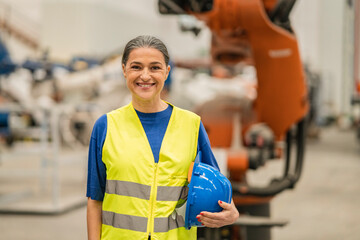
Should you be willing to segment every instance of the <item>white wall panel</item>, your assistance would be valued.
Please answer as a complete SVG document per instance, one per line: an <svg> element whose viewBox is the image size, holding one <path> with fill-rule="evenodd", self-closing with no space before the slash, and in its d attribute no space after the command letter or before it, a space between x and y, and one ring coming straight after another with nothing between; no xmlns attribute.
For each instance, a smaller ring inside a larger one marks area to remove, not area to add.
<svg viewBox="0 0 360 240"><path fill-rule="evenodd" d="M319 31L320 25L320 14L321 10L319 1L298 0L295 5L291 13L290 17L294 31L297 37L302 59L306 63L310 65L312 69L316 70L320 70L321 64L319 53L319 49L321 44L320 41Z"/></svg>
<svg viewBox="0 0 360 240"><path fill-rule="evenodd" d="M314 1L306 0L298 0L295 6L294 11L291 17L295 31L296 31L303 60L310 65L311 69L320 72L322 79L320 93L320 116L335 116L347 110L347 106L343 103L345 98L343 89L344 85L344 47L344 7L347 1L339 0L318 0Z"/></svg>
<svg viewBox="0 0 360 240"><path fill-rule="evenodd" d="M321 18L319 35L320 34L320 55L323 86L324 96L324 106L331 108L329 109L335 116L341 112L341 98L343 63L343 53L342 55L343 47L343 8L345 1L333 0L321 0Z"/></svg>
<svg viewBox="0 0 360 240"><path fill-rule="evenodd" d="M103 55L123 47L127 41L136 36L146 34L157 36L163 40L168 45L170 53L174 56L187 57L197 56L201 52L209 50L209 31L204 31L199 38L195 38L191 33L181 34L175 16L160 16L157 11L156 1L145 0L127 1L98 1L68 0L60 1L48 0L43 2L43 43L50 48L53 55L61 58L65 58L75 54L94 54Z"/></svg>

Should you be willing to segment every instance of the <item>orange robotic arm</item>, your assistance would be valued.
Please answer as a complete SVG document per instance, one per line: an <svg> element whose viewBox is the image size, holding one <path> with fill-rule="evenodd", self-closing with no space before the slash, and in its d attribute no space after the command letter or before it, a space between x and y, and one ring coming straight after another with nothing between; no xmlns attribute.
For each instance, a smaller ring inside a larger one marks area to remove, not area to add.
<svg viewBox="0 0 360 240"><path fill-rule="evenodd" d="M304 147L304 119L308 110L307 91L305 79L297 42L288 20L289 14L296 0L188 0L184 1L178 0L159 0L159 11L164 14L190 14L205 22L212 33L212 43L211 54L213 63L219 63L230 66L242 62L252 63L255 67L257 74L257 98L255 102L254 109L256 116L254 123L264 123L272 130L276 141L287 139L286 158L286 164L283 178L264 189L252 188L248 186L235 187L234 193L263 196L270 196L294 185L299 178L302 166ZM249 165L248 154L241 153L238 157L231 155L228 164L230 171L235 168L244 173ZM296 142L298 149L294 172L290 173L289 165L291 161L290 156L292 136L289 129L299 122ZM209 138L213 145L226 146L229 141L223 136L225 132L231 132L231 127L222 123L224 131L209 131ZM222 119L217 116L218 120L204 117L203 118L204 125L221 126L218 122Z"/></svg>

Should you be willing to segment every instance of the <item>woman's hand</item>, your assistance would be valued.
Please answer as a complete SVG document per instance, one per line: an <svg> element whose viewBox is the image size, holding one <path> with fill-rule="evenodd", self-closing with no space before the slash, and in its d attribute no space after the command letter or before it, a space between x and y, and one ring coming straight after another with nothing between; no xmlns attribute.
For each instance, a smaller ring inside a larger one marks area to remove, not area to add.
<svg viewBox="0 0 360 240"><path fill-rule="evenodd" d="M215 213L203 211L198 216L197 214L197 219L204 225L207 227L216 228L218 228L226 225L230 225L234 223L237 219L239 217L239 213L234 204L232 200L230 204L220 201L218 201L218 204L224 209L220 212Z"/></svg>

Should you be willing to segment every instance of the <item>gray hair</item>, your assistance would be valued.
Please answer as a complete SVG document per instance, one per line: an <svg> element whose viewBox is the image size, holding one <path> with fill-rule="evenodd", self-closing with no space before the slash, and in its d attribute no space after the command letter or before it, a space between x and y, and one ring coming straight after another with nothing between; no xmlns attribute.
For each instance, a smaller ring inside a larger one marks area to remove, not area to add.
<svg viewBox="0 0 360 240"><path fill-rule="evenodd" d="M129 41L126 45L123 52L122 58L122 62L125 66L127 62L130 54L132 50L139 48L153 48L158 50L163 54L166 65L167 66L169 62L169 55L167 49L165 45L162 41L155 37L146 35L142 35L135 38Z"/></svg>

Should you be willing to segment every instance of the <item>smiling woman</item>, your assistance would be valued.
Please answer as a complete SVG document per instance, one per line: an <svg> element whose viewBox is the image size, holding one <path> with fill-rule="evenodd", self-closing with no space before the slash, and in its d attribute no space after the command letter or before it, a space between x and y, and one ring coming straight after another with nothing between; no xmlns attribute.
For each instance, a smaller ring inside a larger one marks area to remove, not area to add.
<svg viewBox="0 0 360 240"><path fill-rule="evenodd" d="M191 165L197 155L202 157L199 161L219 169L211 149L208 137L199 116L191 112L176 107L162 100L160 94L170 70L168 53L165 45L159 39L149 36L140 36L130 41L125 47L122 62L123 73L129 90L132 96L132 103L104 115L98 119L94 126L89 147L88 180L87 190L88 204L87 212L88 234L88 240L143 239L165 239L180 240L196 239L196 226L186 230L184 219L177 211L185 202L188 190L187 176ZM219 227L233 223L239 215L233 203L218 201L219 206L224 210L214 213L204 211L196 217L204 226Z"/></svg>
<svg viewBox="0 0 360 240"><path fill-rule="evenodd" d="M147 47L143 47L132 50L128 57L127 61L122 66L127 85L132 95L132 103L135 109L141 112L145 112L149 113L154 112L158 112L166 109L168 105L160 99L160 93L164 85L165 80L166 80L170 70L170 66L166 64L163 54L158 49Z"/></svg>

